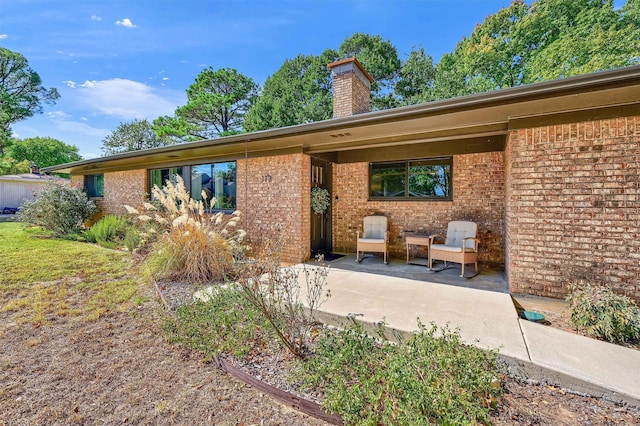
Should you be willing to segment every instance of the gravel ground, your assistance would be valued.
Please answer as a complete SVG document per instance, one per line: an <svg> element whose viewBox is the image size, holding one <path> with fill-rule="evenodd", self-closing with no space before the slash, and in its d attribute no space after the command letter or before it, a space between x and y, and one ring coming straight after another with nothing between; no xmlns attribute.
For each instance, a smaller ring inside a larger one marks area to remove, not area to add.
<svg viewBox="0 0 640 426"><path fill-rule="evenodd" d="M319 425L324 423L283 406L246 385L220 372L211 364L205 364L195 355L165 342L159 327L162 308L155 298L127 314L110 314L92 322L76 318L60 318L43 327L35 328L29 324L15 324L7 313L0 313L0 425L113 425L122 424L151 425ZM505 393L492 420L497 425L590 425L640 424L640 410L616 406L606 401L570 394L552 387L527 384L508 378L504 381Z"/></svg>

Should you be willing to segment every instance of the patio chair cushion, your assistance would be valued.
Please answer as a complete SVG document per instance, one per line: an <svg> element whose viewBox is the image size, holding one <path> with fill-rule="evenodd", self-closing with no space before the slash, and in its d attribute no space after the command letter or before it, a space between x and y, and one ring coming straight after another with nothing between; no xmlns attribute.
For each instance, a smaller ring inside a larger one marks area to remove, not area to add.
<svg viewBox="0 0 640 426"><path fill-rule="evenodd" d="M387 218L384 216L369 216L364 218L363 223L363 233L362 238L367 238L380 239L384 240L385 234L387 230Z"/></svg>
<svg viewBox="0 0 640 426"><path fill-rule="evenodd" d="M445 251L455 253L461 253L462 251L462 242L460 242L458 246L453 246L442 244L432 244L431 248L432 250L441 251ZM465 247L464 251L470 253L475 252L474 248Z"/></svg>
<svg viewBox="0 0 640 426"><path fill-rule="evenodd" d="M358 242L363 243L371 243L384 244L385 242L384 238L360 238L359 237Z"/></svg>
<svg viewBox="0 0 640 426"><path fill-rule="evenodd" d="M453 221L448 224L445 246L452 246L461 248L463 243L463 239L469 237L476 237L477 231L477 223L466 221ZM475 249L475 242L472 240L467 240L465 247L469 249Z"/></svg>

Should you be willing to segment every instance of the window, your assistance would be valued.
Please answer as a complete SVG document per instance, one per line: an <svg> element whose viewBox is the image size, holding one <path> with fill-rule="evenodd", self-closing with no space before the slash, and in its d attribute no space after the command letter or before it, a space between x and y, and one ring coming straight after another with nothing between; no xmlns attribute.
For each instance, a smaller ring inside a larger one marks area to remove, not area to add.
<svg viewBox="0 0 640 426"><path fill-rule="evenodd" d="M203 190L207 195L207 206L215 197L215 203L209 207L216 209L227 209L231 210L236 208L236 161L228 162L212 163L197 165L158 169L153 169L149 171L149 177L150 189L155 185L159 187L165 186L168 179L175 184L177 175L183 178L185 186L192 199L197 200L203 200L202 194Z"/></svg>
<svg viewBox="0 0 640 426"><path fill-rule="evenodd" d="M452 200L452 185L451 178L452 158L447 158L437 158L370 164L369 197L375 199L435 200Z"/></svg>
<svg viewBox="0 0 640 426"><path fill-rule="evenodd" d="M221 163L214 163L191 166L191 197L195 200L202 200L202 192L204 191L207 195L207 202L215 198L215 204L210 208L223 209L235 209L236 203L236 162L223 162Z"/></svg>
<svg viewBox="0 0 640 426"><path fill-rule="evenodd" d="M97 174L95 175L85 175L84 182L84 187L89 197L104 197L104 174Z"/></svg>
<svg viewBox="0 0 640 426"><path fill-rule="evenodd" d="M184 178L183 171L183 167L171 167L173 168L156 169L150 170L149 173L150 184L149 188L151 189L155 186L161 188L166 185L166 181L170 181L175 184L176 182L176 176L180 176Z"/></svg>

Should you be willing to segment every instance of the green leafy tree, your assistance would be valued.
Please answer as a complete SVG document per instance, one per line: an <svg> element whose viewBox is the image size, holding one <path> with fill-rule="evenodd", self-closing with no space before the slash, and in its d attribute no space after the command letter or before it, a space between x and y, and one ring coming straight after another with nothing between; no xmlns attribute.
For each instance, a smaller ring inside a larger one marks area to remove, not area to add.
<svg viewBox="0 0 640 426"><path fill-rule="evenodd" d="M511 5L486 18L482 24L478 25L471 35L457 44L453 52L443 55L436 72L433 99L447 98L496 89L516 86L523 83L524 76L523 71L525 62L531 55L530 49L532 45L528 44L519 30L518 26L528 14L529 8L523 1L514 1Z"/></svg>
<svg viewBox="0 0 640 426"><path fill-rule="evenodd" d="M30 172L30 161L26 160L19 162L7 155L0 157L0 175L17 174L22 174Z"/></svg>
<svg viewBox="0 0 640 426"><path fill-rule="evenodd" d="M621 10L614 10L612 0L536 0L529 6L521 0L516 0L509 6L486 18L469 37L458 43L454 51L443 56L437 67L432 99L439 99L522 85L530 83L636 64L640 62L640 27L638 23L638 0L629 0Z"/></svg>
<svg viewBox="0 0 640 426"><path fill-rule="evenodd" d="M29 67L27 59L21 54L0 47L0 156L2 156L4 149L9 143L11 136L11 124L22 120L42 112L42 104L53 104L60 96L55 88L47 89L43 87L40 76Z"/></svg>
<svg viewBox="0 0 640 426"><path fill-rule="evenodd" d="M384 109L396 106L395 98L392 95L393 88L398 77L398 73L401 67L401 62L397 50L389 40L384 40L378 35L372 35L361 33L356 33L343 41L339 49L340 57L346 58L355 56L369 73L375 80L372 86L371 95L371 104L374 109Z"/></svg>
<svg viewBox="0 0 640 426"><path fill-rule="evenodd" d="M318 56L308 55L298 55L295 59L286 60L282 67L266 80L261 96L257 99L247 115L244 125L245 131L255 131L295 125L328 119L332 117L333 108L331 72L326 65L338 59L338 52L328 49Z"/></svg>
<svg viewBox="0 0 640 426"><path fill-rule="evenodd" d="M235 69L227 68L214 70L210 67L202 71L187 91L188 100L187 104L177 109L174 118L165 119L165 126L160 126L160 133L181 138L189 136L199 139L206 139L240 133L246 115L258 90L258 85L251 78L239 73Z"/></svg>
<svg viewBox="0 0 640 426"><path fill-rule="evenodd" d="M15 140L7 150L8 156L12 158L18 163L25 162L31 163L41 168L82 160L82 158L79 154L76 146L66 144L59 140L48 137L36 137L20 140Z"/></svg>
<svg viewBox="0 0 640 426"><path fill-rule="evenodd" d="M542 49L537 50L525 68L526 73L530 81L548 80L583 74L599 70L628 66L640 63L640 27L633 17L635 2L635 14L638 10L638 0L630 2L620 11L614 10L612 1L587 1L545 0L533 4L532 22L527 27L542 28L547 33L558 27L562 30ZM569 22L567 15L573 18Z"/></svg>
<svg viewBox="0 0 640 426"><path fill-rule="evenodd" d="M172 116L160 116L150 125L160 139L168 139L175 143L187 142L202 139L200 136L200 129L196 126L190 123L181 117Z"/></svg>
<svg viewBox="0 0 640 426"><path fill-rule="evenodd" d="M103 139L101 149L105 155L111 155L124 152L141 150L169 145L176 142L168 137L159 137L153 129L150 123L145 119L143 120L137 120L127 123L122 123L109 135Z"/></svg>
<svg viewBox="0 0 640 426"><path fill-rule="evenodd" d="M428 101L433 100L432 95L436 70L431 56L425 53L424 48L420 47L419 49L412 48L410 55L403 63L399 73L399 78L394 88L394 92L401 105L411 105Z"/></svg>

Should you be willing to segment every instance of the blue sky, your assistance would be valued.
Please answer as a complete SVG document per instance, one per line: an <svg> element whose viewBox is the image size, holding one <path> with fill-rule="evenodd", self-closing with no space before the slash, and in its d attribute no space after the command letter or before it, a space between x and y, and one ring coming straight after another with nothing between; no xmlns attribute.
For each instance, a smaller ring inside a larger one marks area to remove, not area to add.
<svg viewBox="0 0 640 426"><path fill-rule="evenodd" d="M44 86L57 88L61 97L54 106L45 106L44 113L12 125L15 137L50 136L76 146L83 157L90 158L101 155L101 141L122 122L173 114L175 108L186 103L186 90L203 68L234 68L261 84L288 59L300 54L319 54L327 48L337 49L344 39L357 31L377 35L395 44L401 58L406 58L413 46L421 46L437 61L443 53L452 51L456 44L488 16L509 5L510 0L303 0L280 1L240 0L0 0L0 46L23 54L42 79Z"/></svg>

